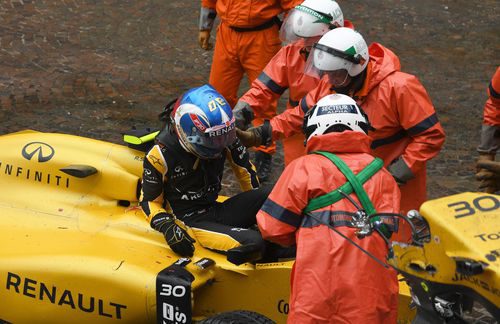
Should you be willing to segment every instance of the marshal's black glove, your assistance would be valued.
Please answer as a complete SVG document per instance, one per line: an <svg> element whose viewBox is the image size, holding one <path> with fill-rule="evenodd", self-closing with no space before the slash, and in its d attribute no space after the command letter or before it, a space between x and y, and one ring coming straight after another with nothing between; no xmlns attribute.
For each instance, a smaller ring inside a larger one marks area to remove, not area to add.
<svg viewBox="0 0 500 324"><path fill-rule="evenodd" d="M238 101L233 110L233 116L235 117L235 121L236 127L242 130L246 130L251 126L251 122L254 118L254 114L252 109L249 104L245 102L240 100L241 101Z"/></svg>
<svg viewBox="0 0 500 324"><path fill-rule="evenodd" d="M387 169L391 174L394 178L399 186L405 185L407 181L412 179L415 177L413 173L410 168L409 168L401 156L393 161L392 162L387 168Z"/></svg>
<svg viewBox="0 0 500 324"><path fill-rule="evenodd" d="M494 161L494 157L480 157L477 163L477 168L476 179L480 182L479 187L480 190L489 193L494 193L500 190L500 161Z"/></svg>
<svg viewBox="0 0 500 324"><path fill-rule="evenodd" d="M184 257L192 257L195 249L193 243L196 241L190 237L183 226L182 222L176 220L174 216L166 213L159 213L152 218L151 223L151 227L160 232L162 232L170 248L176 253Z"/></svg>
<svg viewBox="0 0 500 324"><path fill-rule="evenodd" d="M264 120L263 124L259 126L250 128L247 131L236 128L236 133L242 144L246 147L250 147L263 145L268 146L272 143L272 128L270 124L269 120Z"/></svg>
<svg viewBox="0 0 500 324"><path fill-rule="evenodd" d="M495 161L495 155L486 153L480 153L476 166L476 178L479 182L479 190L485 192L490 193L494 193L500 190L500 162Z"/></svg>

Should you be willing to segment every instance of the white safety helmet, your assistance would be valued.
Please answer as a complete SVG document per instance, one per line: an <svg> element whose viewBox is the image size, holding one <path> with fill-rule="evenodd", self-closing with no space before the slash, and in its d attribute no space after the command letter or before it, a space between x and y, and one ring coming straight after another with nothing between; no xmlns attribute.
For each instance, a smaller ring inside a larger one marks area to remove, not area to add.
<svg viewBox="0 0 500 324"><path fill-rule="evenodd" d="M303 131L307 141L313 136L317 136L332 132L340 132L349 130L366 134L371 127L366 116L362 110L351 97L341 94L331 94L320 99L304 116Z"/></svg>
<svg viewBox="0 0 500 324"><path fill-rule="evenodd" d="M308 58L305 69L306 74L320 78L324 75L335 72L339 80L338 74L344 75L347 80L347 76L354 77L363 72L368 64L369 58L368 47L363 37L356 31L352 29L343 27L339 27L328 32L315 44Z"/></svg>
<svg viewBox="0 0 500 324"><path fill-rule="evenodd" d="M344 26L344 20L342 11L336 1L330 0L305 0L302 4L295 7L289 12L280 29L280 39L286 43L291 43L300 39L311 40L309 46L315 42L323 35L330 30L335 28Z"/></svg>

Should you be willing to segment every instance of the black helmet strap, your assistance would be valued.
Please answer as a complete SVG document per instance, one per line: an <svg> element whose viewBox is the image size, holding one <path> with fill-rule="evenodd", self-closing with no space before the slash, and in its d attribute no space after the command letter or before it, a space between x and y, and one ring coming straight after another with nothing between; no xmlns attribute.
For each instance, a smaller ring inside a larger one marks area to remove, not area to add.
<svg viewBox="0 0 500 324"><path fill-rule="evenodd" d="M360 64L362 60L362 55L358 54L353 55L327 46L322 44L316 43L313 46L314 48L328 53L336 57L338 57L346 60L355 64Z"/></svg>

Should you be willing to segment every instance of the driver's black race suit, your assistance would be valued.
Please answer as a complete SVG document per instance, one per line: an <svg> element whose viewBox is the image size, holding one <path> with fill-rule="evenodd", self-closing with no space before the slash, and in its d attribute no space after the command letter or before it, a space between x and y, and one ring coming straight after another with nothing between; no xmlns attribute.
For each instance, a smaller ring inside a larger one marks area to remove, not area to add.
<svg viewBox="0 0 500 324"><path fill-rule="evenodd" d="M175 133L163 131L158 142L147 154L144 160L142 187L140 204L149 222L159 213L172 213L194 231L196 239L204 247L220 251L226 251L232 248L251 243L263 246L263 241L259 232L249 228L256 224L256 214L269 194L269 189L260 188L255 168L249 160L249 155L245 147L237 140L225 150L220 158L212 159L200 159L182 148ZM243 192L221 202L216 201L221 189L221 184L226 158L230 164Z"/></svg>

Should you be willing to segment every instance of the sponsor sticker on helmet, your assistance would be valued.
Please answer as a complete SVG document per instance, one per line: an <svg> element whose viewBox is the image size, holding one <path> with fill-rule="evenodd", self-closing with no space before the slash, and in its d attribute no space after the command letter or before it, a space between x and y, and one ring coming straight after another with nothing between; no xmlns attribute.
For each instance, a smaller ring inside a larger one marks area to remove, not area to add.
<svg viewBox="0 0 500 324"><path fill-rule="evenodd" d="M196 128L203 132L206 130L206 126L202 123L198 116L195 114L190 113L189 115L192 121Z"/></svg>
<svg viewBox="0 0 500 324"><path fill-rule="evenodd" d="M357 110L355 105L345 104L341 104L343 105L330 105L322 106L318 107L318 111L317 115L334 114L346 113L357 114Z"/></svg>
<svg viewBox="0 0 500 324"><path fill-rule="evenodd" d="M295 7L295 9L306 13L311 15L318 19L318 22L328 24L330 23L332 19L331 18L307 7L300 5L299 5Z"/></svg>
<svg viewBox="0 0 500 324"><path fill-rule="evenodd" d="M224 125L220 125L213 127L208 130L208 137L214 137L223 135L227 134L236 128L234 123L230 123L229 125L225 124Z"/></svg>

